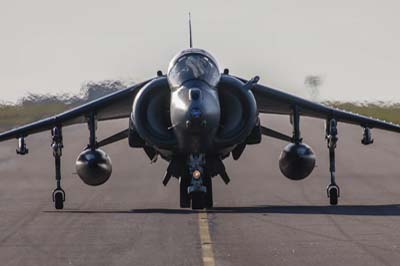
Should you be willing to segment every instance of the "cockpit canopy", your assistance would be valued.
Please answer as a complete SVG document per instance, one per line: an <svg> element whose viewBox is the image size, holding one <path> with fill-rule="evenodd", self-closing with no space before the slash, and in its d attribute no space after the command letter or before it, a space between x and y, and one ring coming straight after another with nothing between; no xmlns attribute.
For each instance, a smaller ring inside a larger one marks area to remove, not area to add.
<svg viewBox="0 0 400 266"><path fill-rule="evenodd" d="M196 79L201 80L205 82L212 87L215 87L219 81L220 77L220 73L216 63L212 56L206 52L202 50L196 49L189 49L179 54L171 61L168 72L168 80L170 84L171 88L176 88L181 86L187 81Z"/></svg>

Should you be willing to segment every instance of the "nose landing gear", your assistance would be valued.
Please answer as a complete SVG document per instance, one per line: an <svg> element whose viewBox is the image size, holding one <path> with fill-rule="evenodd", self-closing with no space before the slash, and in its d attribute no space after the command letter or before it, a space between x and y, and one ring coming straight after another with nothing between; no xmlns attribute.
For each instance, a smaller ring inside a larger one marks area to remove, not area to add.
<svg viewBox="0 0 400 266"><path fill-rule="evenodd" d="M187 162L188 168L188 174L180 177L180 204L181 208L187 208L192 207L192 209L196 209L213 208L212 184L211 176L207 175L205 168L204 170L205 162L205 157L202 153L198 155L190 155Z"/></svg>
<svg viewBox="0 0 400 266"><path fill-rule="evenodd" d="M187 162L191 178L190 184L187 189L187 193L190 197L191 201L192 209L203 209L205 204L205 195L207 192L207 188L204 186L203 181L205 177L204 172L205 158L204 154L200 154L196 155L192 154L189 157Z"/></svg>
<svg viewBox="0 0 400 266"><path fill-rule="evenodd" d="M205 187L205 191L192 191L189 195L188 190L191 184L191 178L188 176L180 177L179 181L180 185L180 208L188 208L192 207L192 209L204 209L204 208L208 209L213 207L212 181L212 177L205 175L203 178L203 186Z"/></svg>

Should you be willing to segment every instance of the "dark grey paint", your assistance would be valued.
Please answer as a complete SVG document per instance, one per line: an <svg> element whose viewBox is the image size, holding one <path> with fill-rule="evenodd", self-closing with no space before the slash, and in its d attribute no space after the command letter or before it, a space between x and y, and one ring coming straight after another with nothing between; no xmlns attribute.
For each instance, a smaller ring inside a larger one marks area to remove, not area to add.
<svg viewBox="0 0 400 266"><path fill-rule="evenodd" d="M280 156L279 161L279 167L282 173L288 178L292 180L301 180L305 178L310 175L313 170L315 166L316 159L314 153L311 148L307 145L303 143L296 144L294 143L289 143L283 150Z"/></svg>
<svg viewBox="0 0 400 266"><path fill-rule="evenodd" d="M101 185L105 183L110 177L112 172L112 165L110 157L103 151L99 149L93 150L88 149L80 153L76 161L76 169L77 173L84 183L88 185L95 186Z"/></svg>

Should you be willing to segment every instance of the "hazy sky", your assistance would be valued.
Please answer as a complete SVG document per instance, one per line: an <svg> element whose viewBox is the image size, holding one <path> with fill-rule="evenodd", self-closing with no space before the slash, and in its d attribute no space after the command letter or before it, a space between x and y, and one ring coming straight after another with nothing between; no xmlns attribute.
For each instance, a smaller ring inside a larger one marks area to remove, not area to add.
<svg viewBox="0 0 400 266"><path fill-rule="evenodd" d="M322 99L361 100L391 100L400 101L400 2L396 1L339 0L333 1L312 0L240 1L171 1L142 1L58 0L12 1L0 0L0 100L14 101L28 92L48 93L78 92L83 82L110 79L120 79L137 81L154 76L159 68L165 72L172 56L180 50L188 47L187 12L192 11L194 46L208 50L218 59L221 69L228 67L232 73L246 77L261 75L261 82L301 96L308 96L303 82L306 76L312 74L321 75L324 80L320 94Z"/></svg>

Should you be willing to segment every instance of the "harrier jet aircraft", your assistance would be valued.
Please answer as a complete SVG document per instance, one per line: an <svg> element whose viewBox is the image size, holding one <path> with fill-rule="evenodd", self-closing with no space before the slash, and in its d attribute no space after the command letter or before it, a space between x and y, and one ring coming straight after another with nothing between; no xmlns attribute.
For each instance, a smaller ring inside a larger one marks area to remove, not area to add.
<svg viewBox="0 0 400 266"><path fill-rule="evenodd" d="M247 80L230 74L227 68L221 73L214 57L203 49L192 48L192 38L190 33L190 48L180 52L171 60L166 75L159 71L156 76L145 81L103 97L57 115L1 133L0 141L18 139L17 153L22 155L27 154L26 137L32 134L49 130L51 134L51 145L55 161L55 173L56 187L52 195L56 209L63 209L66 194L61 186L61 173L60 168L63 145L62 128L79 123L88 123L89 143L76 160L76 171L84 183L93 186L104 184L111 176L112 168L110 157L100 148L120 140L127 138L130 147L143 150L150 160L155 160L159 156L169 163L163 181L166 186L171 177L179 178L180 186L180 207L198 209L213 207L212 177L219 175L227 185L230 179L224 166L223 160L231 155L234 160L239 160L247 145L260 144L263 135L289 142L279 157L279 166L283 175L292 180L300 180L309 176L315 165L315 156L311 148L303 142L300 132L300 116L320 118L326 121L326 138L330 161L330 183L327 188L327 195L332 205L337 205L340 191L335 179L335 150L338 139L337 122L349 123L361 126L363 130L361 143L365 145L373 144L370 129L376 128L400 133L400 126L360 115L332 108L258 84L259 76ZM277 114L290 116L294 133L290 136L286 135L260 124L259 114ZM96 137L96 125L98 121L117 119L127 118L127 129L105 139L98 141Z"/></svg>

